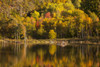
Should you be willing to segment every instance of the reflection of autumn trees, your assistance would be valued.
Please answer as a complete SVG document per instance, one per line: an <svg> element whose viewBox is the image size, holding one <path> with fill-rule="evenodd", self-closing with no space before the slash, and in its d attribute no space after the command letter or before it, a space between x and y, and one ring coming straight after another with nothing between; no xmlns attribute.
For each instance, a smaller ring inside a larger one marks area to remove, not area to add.
<svg viewBox="0 0 100 67"><path fill-rule="evenodd" d="M49 47L49 51L50 55L54 55L57 49L55 48L57 48L56 45L50 45Z"/></svg>
<svg viewBox="0 0 100 67"><path fill-rule="evenodd" d="M51 67L51 66L56 67L60 67L58 66L65 67L74 67L72 66L81 67L90 67L94 66L98 67L100 63L100 50L97 48L100 48L98 45L98 47L92 46L67 46L63 48L59 46L52 45L44 46L45 45L41 46L38 45L38 46L27 47L27 51L26 50L25 52L25 47L21 47L22 49L18 52L20 53L15 54L17 53L12 54L9 52L13 51L13 49L11 50L10 48L0 49L0 59L0 64L4 64L5 66L5 64L9 65L11 62L12 64L16 63L15 67L31 66L34 67L44 66ZM6 52L4 54L4 56L1 51L1 50ZM3 58L1 58L1 57L5 57L5 59ZM25 55L26 51L27 52L27 54ZM13 59L13 63L12 61ZM7 51L8 50L10 51Z"/></svg>
<svg viewBox="0 0 100 67"><path fill-rule="evenodd" d="M35 56L36 54L34 62L37 62L37 63L33 64L33 66L38 66L36 65L40 66L43 65L41 66L45 66L49 67L47 66L59 67L59 66L63 67L66 66L64 67L69 66L79 66L84 67L88 66L89 67L89 66L98 65L99 62L97 62L97 59L99 59L96 55L96 54L93 53L95 52L97 48L92 47L90 48L86 46L80 46L80 50L79 47L75 46L77 47L72 47L70 46L65 48L57 47L55 49L55 45L51 45L51 46L48 47L50 48L46 47L44 47L44 48L42 46L39 48L43 48L44 49L40 49L38 48L37 47L36 51L32 51L36 53ZM42 57L43 58L41 62L41 57ZM48 53L48 49L47 51L48 48L50 50L49 51ZM46 48L47 48L47 49L45 50L43 50ZM38 63L37 61L37 57L38 59ZM92 55L94 54L94 56ZM40 57L38 56L42 56ZM93 49L95 50L92 50ZM82 51L83 50L85 51ZM39 52L36 52L37 51ZM45 52L46 51L46 54ZM52 55L49 55L50 54Z"/></svg>

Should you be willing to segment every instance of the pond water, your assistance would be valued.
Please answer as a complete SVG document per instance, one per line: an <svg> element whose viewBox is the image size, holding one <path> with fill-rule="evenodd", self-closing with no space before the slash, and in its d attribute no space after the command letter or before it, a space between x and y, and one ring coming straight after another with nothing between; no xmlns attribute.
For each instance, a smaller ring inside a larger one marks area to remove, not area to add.
<svg viewBox="0 0 100 67"><path fill-rule="evenodd" d="M69 46L63 47L55 45L57 44L47 45L36 45L26 46L22 44L21 46L21 44L17 45L11 44L7 46L1 44L0 47L0 67L100 67L100 46L92 45L79 45Z"/></svg>

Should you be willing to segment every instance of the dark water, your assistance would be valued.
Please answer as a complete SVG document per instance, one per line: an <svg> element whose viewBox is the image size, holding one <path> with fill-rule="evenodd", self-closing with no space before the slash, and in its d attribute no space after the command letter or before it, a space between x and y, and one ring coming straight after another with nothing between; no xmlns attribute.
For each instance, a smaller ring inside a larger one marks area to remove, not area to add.
<svg viewBox="0 0 100 67"><path fill-rule="evenodd" d="M99 67L100 65L100 46L92 45L93 46L89 45L79 45L71 46L61 47L54 44L52 45L41 45L27 46L27 47L24 45L16 45L12 44L8 46L2 45L0 45L0 67Z"/></svg>

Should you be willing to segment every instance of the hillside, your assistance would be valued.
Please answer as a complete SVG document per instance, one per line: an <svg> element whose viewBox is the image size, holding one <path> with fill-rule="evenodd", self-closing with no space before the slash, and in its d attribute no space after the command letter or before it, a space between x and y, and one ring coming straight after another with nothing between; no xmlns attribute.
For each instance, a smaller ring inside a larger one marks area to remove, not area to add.
<svg viewBox="0 0 100 67"><path fill-rule="evenodd" d="M100 0L0 0L0 36L1 40L3 38L15 39L15 38L19 39L23 39L26 35L28 37L26 38L41 39L46 39L51 38L49 39L62 38L70 38L75 37L79 38L100 36L100 20L99 22L100 16Z"/></svg>

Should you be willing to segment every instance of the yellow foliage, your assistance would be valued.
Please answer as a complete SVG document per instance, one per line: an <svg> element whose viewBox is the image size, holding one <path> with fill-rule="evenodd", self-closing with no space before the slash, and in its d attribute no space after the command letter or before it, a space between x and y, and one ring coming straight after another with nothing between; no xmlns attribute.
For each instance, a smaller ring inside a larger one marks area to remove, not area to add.
<svg viewBox="0 0 100 67"><path fill-rule="evenodd" d="M80 22L83 23L85 19L85 15L83 14L81 14L80 17Z"/></svg>
<svg viewBox="0 0 100 67"><path fill-rule="evenodd" d="M21 18L23 22L25 18L23 17L21 17Z"/></svg>
<svg viewBox="0 0 100 67"><path fill-rule="evenodd" d="M89 17L87 17L87 21L89 25L90 24L92 23L92 19Z"/></svg>
<svg viewBox="0 0 100 67"><path fill-rule="evenodd" d="M42 27L42 26L37 30L37 34L42 35L45 31Z"/></svg>
<svg viewBox="0 0 100 67"><path fill-rule="evenodd" d="M53 17L56 17L56 13L53 13Z"/></svg>
<svg viewBox="0 0 100 67"><path fill-rule="evenodd" d="M60 19L59 24L62 24L62 21Z"/></svg>
<svg viewBox="0 0 100 67"><path fill-rule="evenodd" d="M26 22L29 23L31 22L31 18L30 17L26 17Z"/></svg>
<svg viewBox="0 0 100 67"><path fill-rule="evenodd" d="M66 27L66 23L62 23L62 26L65 27Z"/></svg>
<svg viewBox="0 0 100 67"><path fill-rule="evenodd" d="M73 11L71 10L66 11L70 14L72 14Z"/></svg>
<svg viewBox="0 0 100 67"><path fill-rule="evenodd" d="M68 2L64 4L64 7L68 10L74 10L75 8L73 4L72 3L68 3Z"/></svg>
<svg viewBox="0 0 100 67"><path fill-rule="evenodd" d="M50 30L49 33L49 38L51 39L55 39L57 34L56 33L54 30Z"/></svg>

